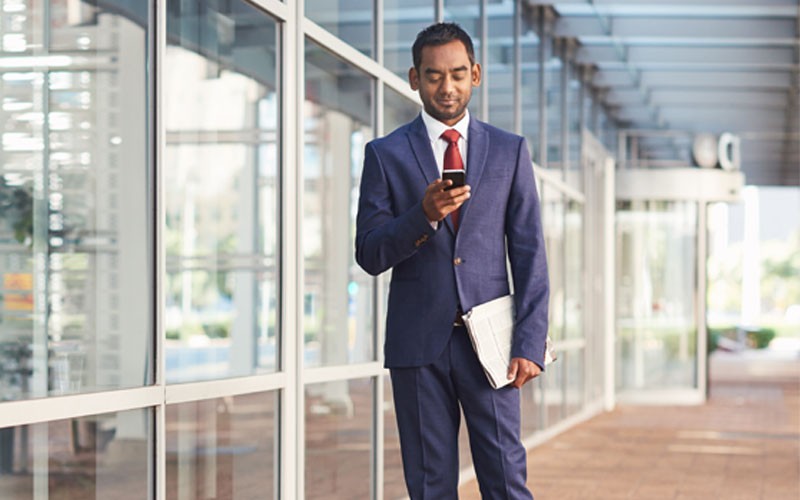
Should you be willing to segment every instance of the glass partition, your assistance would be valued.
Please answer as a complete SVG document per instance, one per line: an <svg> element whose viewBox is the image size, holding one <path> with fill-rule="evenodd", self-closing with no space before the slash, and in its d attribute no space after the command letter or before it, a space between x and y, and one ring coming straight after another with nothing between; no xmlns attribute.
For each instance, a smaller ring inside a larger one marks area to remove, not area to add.
<svg viewBox="0 0 800 500"><path fill-rule="evenodd" d="M79 2L74 5L55 1L25 2L4 2L0 13L3 57L0 85L3 100L0 175L0 400L15 400L148 385L153 382L153 367L147 360L153 340L153 217L148 133L148 41L147 8L140 8L142 17L118 15L113 8Z"/></svg>
<svg viewBox="0 0 800 500"><path fill-rule="evenodd" d="M276 369L278 290L278 119L277 68L278 26L272 18L241 0L230 2L217 10L203 9L179 0L168 1L168 30L171 38L166 50L163 118L167 135L164 172L166 209L165 245L167 254L166 309L166 361L168 382L179 382L244 375ZM224 18L228 23L212 22Z"/></svg>

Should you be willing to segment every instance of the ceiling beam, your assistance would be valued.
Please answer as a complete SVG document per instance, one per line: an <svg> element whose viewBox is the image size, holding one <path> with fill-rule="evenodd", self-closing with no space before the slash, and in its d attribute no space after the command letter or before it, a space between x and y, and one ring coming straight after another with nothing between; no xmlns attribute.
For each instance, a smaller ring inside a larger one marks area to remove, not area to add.
<svg viewBox="0 0 800 500"><path fill-rule="evenodd" d="M747 47L689 46L661 46L638 46L626 47L626 52L630 63L634 65L645 64L656 62L664 64L675 64L754 65L795 65L794 49L788 46L784 47L774 47L765 51L763 47ZM619 60L617 52L612 46L583 45L577 50L576 59L578 63L600 64L609 63L617 63Z"/></svg>
<svg viewBox="0 0 800 500"><path fill-rule="evenodd" d="M675 38L698 40L724 39L743 40L751 39L766 40L794 39L796 35L794 19L735 19L713 18L705 19L685 17L658 18L654 17L620 17L608 18L608 26L604 27L595 17L583 16L579 17L560 17L555 20L554 35L561 37L572 37L580 39L584 37L606 37L619 39L634 38L666 39Z"/></svg>

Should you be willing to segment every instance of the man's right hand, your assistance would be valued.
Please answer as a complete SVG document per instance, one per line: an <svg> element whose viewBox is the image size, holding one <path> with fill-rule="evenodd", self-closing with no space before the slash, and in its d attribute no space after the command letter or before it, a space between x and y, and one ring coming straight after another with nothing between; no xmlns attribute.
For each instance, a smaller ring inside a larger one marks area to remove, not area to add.
<svg viewBox="0 0 800 500"><path fill-rule="evenodd" d="M446 180L438 179L427 187L422 203L424 212L430 222L437 222L443 219L449 214L460 207L470 196L470 186L466 185L446 191L444 189L452 185L452 181L448 179Z"/></svg>

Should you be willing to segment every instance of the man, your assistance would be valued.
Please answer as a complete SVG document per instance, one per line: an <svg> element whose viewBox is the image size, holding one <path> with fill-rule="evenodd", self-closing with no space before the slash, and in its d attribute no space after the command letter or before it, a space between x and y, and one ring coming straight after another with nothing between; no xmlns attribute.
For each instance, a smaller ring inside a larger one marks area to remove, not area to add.
<svg viewBox="0 0 800 500"><path fill-rule="evenodd" d="M420 32L412 48L414 65L409 71L410 88L418 92L425 108L414 121L367 145L357 219L356 260L373 276L393 268L388 307L385 349L386 367L390 367L407 489L412 499L457 499L459 404L465 415L475 469L483 499L532 499L526 484L526 452L520 441L519 388L543 370L547 324L548 281L538 199L530 159L524 139L471 118L467 109L473 88L481 83L481 66L475 62L472 40L458 25L440 22ZM492 389L474 353L460 315L471 307L508 294L507 256L513 280L516 314L509 379L514 383L499 390ZM466 169L466 185L450 189L452 180L442 180L442 169Z"/></svg>

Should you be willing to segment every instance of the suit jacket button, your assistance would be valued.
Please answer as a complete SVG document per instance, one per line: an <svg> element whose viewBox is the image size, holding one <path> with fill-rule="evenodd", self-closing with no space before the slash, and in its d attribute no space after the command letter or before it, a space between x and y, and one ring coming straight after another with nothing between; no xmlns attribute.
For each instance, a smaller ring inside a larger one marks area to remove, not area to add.
<svg viewBox="0 0 800 500"><path fill-rule="evenodd" d="M461 265L463 261L462 260L460 257L456 257L453 262L455 266L457 266Z"/></svg>

